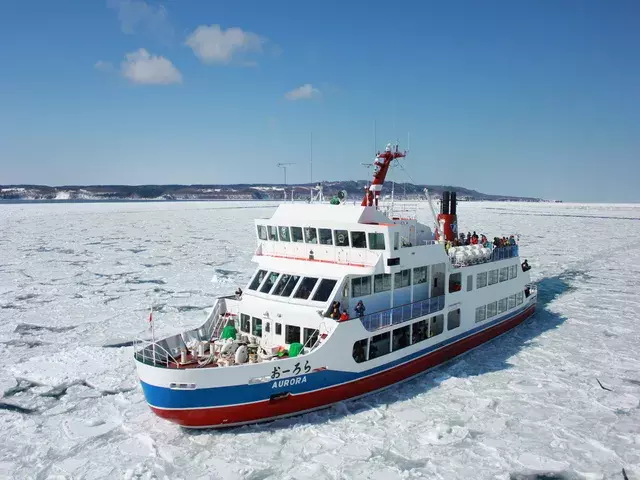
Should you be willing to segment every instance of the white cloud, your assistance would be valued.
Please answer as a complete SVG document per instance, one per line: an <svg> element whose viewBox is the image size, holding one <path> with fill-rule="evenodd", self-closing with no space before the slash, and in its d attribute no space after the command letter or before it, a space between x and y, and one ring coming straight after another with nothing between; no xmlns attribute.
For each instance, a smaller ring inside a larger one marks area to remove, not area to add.
<svg viewBox="0 0 640 480"><path fill-rule="evenodd" d="M110 73L114 71L114 67L112 63L100 60L94 64L94 68L97 70L102 71L100 72Z"/></svg>
<svg viewBox="0 0 640 480"><path fill-rule="evenodd" d="M108 7L118 10L118 17L120 21L122 31L127 34L144 34L153 36L161 40L170 40L173 36L174 32L168 18L168 13L164 6L160 5L156 6L150 5L144 0L108 0Z"/></svg>
<svg viewBox="0 0 640 480"><path fill-rule="evenodd" d="M124 77L137 84L151 84L164 85L182 82L182 75L172 62L165 57L152 55L146 50L142 48L136 51L126 54L126 60L121 63L121 72Z"/></svg>
<svg viewBox="0 0 640 480"><path fill-rule="evenodd" d="M219 25L215 25L207 26L203 25L198 27L195 31L188 36L185 43L189 46L200 60L205 63L221 63L228 64L236 56L251 52L262 52L264 43L268 40L252 32L247 32L237 27L233 27L226 30L221 29ZM245 62L246 65L256 64L253 62Z"/></svg>
<svg viewBox="0 0 640 480"><path fill-rule="evenodd" d="M301 86L288 92L284 95L287 100L295 101L296 100L311 99L320 96L320 90L314 87L310 84L305 84Z"/></svg>

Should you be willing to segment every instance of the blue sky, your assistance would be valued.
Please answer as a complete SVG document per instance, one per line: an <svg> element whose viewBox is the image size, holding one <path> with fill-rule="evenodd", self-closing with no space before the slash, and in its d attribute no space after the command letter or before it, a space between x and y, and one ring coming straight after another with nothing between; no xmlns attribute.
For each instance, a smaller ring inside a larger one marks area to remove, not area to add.
<svg viewBox="0 0 640 480"><path fill-rule="evenodd" d="M289 1L111 0L22 0L3 3L0 31L0 184L94 184L282 182L282 172L275 163L296 162L288 171L289 182L309 181L309 136L313 132L314 180L363 179L370 175L360 163L372 161L375 121L379 148L399 138L403 147L410 131L410 153L404 164L407 173L396 168L390 177L400 182L460 185L483 192L560 198L566 201L640 201L640 1L417 1L407 2L355 1L293 2Z"/></svg>

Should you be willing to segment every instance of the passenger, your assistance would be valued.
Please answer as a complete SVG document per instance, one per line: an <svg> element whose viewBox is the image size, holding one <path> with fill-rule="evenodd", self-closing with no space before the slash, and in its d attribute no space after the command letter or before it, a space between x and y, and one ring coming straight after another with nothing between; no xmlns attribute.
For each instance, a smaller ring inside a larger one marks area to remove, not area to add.
<svg viewBox="0 0 640 480"><path fill-rule="evenodd" d="M340 321L345 321L350 319L349 315L346 309L345 308L340 316Z"/></svg>
<svg viewBox="0 0 640 480"><path fill-rule="evenodd" d="M474 235L472 237L471 244L473 245L477 245L478 243L478 237L474 232Z"/></svg>
<svg viewBox="0 0 640 480"><path fill-rule="evenodd" d="M471 232L468 232L467 234L466 241L465 245L470 245L471 243L472 237L471 239L472 235L471 237Z"/></svg>
<svg viewBox="0 0 640 480"><path fill-rule="evenodd" d="M509 239L509 244L513 246L514 245L516 245L516 243L515 239L513 235L511 235Z"/></svg>
<svg viewBox="0 0 640 480"><path fill-rule="evenodd" d="M530 264L529 266L528 262L526 258L523 263L522 261L521 268L522 266L522 271L525 272L531 269Z"/></svg>
<svg viewBox="0 0 640 480"><path fill-rule="evenodd" d="M362 301L360 299L354 309L356 313L360 318L364 317L364 313L366 309Z"/></svg>
<svg viewBox="0 0 640 480"><path fill-rule="evenodd" d="M236 299L240 300L243 292L241 288L239 286L238 288L235 292Z"/></svg>

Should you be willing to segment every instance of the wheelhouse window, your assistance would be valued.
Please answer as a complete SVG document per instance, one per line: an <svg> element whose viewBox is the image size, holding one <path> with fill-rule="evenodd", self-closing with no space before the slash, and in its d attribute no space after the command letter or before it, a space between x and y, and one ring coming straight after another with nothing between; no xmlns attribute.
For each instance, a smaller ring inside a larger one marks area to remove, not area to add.
<svg viewBox="0 0 640 480"><path fill-rule="evenodd" d="M429 268L425 266L423 267L418 267L413 269L413 281L414 285L422 284L427 282L427 268Z"/></svg>
<svg viewBox="0 0 640 480"><path fill-rule="evenodd" d="M391 274L376 274L374 277L374 293L378 293L391 290Z"/></svg>
<svg viewBox="0 0 640 480"><path fill-rule="evenodd" d="M280 226L279 228L278 226L279 232L280 241L289 242L290 238L289 227L285 226Z"/></svg>
<svg viewBox="0 0 640 480"><path fill-rule="evenodd" d="M269 292L278 278L280 274L277 272L270 272L268 276L260 290L263 293L269 293Z"/></svg>
<svg viewBox="0 0 640 480"><path fill-rule="evenodd" d="M372 250L384 250L385 248L384 233L377 233L371 232L368 233L369 241L369 248Z"/></svg>
<svg viewBox="0 0 640 480"><path fill-rule="evenodd" d="M486 305L486 318L490 318L495 316L497 313L497 302L494 301Z"/></svg>
<svg viewBox="0 0 640 480"><path fill-rule="evenodd" d="M273 241L277 241L278 240L277 235L277 228L278 227L269 225L268 227L267 225L268 235L268 239Z"/></svg>
<svg viewBox="0 0 640 480"><path fill-rule="evenodd" d="M269 333L270 331L270 322L265 322L265 326L264 329L266 333Z"/></svg>
<svg viewBox="0 0 640 480"><path fill-rule="evenodd" d="M322 279L313 297L313 301L323 302L327 301L337 282L336 280L328 279Z"/></svg>
<svg viewBox="0 0 640 480"><path fill-rule="evenodd" d="M240 329L243 332L248 333L251 331L250 320L250 316L245 314L241 314Z"/></svg>
<svg viewBox="0 0 640 480"><path fill-rule="evenodd" d="M371 277L358 277L352 279L352 297L356 298L357 297L366 296L371 294Z"/></svg>
<svg viewBox="0 0 640 480"><path fill-rule="evenodd" d="M449 293L452 293L457 292L461 290L461 273L454 273L456 274L451 274L449 277Z"/></svg>
<svg viewBox="0 0 640 480"><path fill-rule="evenodd" d="M507 281L508 279L508 267L504 267L500 269L499 281L502 282Z"/></svg>
<svg viewBox="0 0 640 480"><path fill-rule="evenodd" d="M261 225L257 225L257 230L259 239L263 240L267 240L267 231L265 226Z"/></svg>
<svg viewBox="0 0 640 480"><path fill-rule="evenodd" d="M349 235L347 230L335 230L334 233L334 241L336 246L345 247L349 247Z"/></svg>
<svg viewBox="0 0 640 480"><path fill-rule="evenodd" d="M453 310L448 313L447 326L447 330L449 331L459 327L460 326L461 316L460 309L457 309Z"/></svg>
<svg viewBox="0 0 640 480"><path fill-rule="evenodd" d="M303 345L307 347L312 348L316 343L318 339L318 330L311 328L304 328L303 333Z"/></svg>
<svg viewBox="0 0 640 480"><path fill-rule="evenodd" d="M282 333L282 324L277 322L275 324L275 334L277 335L281 335Z"/></svg>
<svg viewBox="0 0 640 480"><path fill-rule="evenodd" d="M320 228L319 230L318 228L320 244L325 245L331 245L333 244L332 239L332 233L331 229L326 229Z"/></svg>
<svg viewBox="0 0 640 480"><path fill-rule="evenodd" d="M487 272L477 273L476 284L476 288L482 288L487 286Z"/></svg>
<svg viewBox="0 0 640 480"><path fill-rule="evenodd" d="M300 227L290 227L292 241L298 243L302 243L303 241L302 228Z"/></svg>
<svg viewBox="0 0 640 480"><path fill-rule="evenodd" d="M411 285L411 280L410 276L411 272L411 269L408 269L395 273L395 282L394 289L404 288Z"/></svg>
<svg viewBox="0 0 640 480"><path fill-rule="evenodd" d="M291 294L300 277L295 275L283 274L278 282L278 283L272 294L285 297L289 297Z"/></svg>
<svg viewBox="0 0 640 480"><path fill-rule="evenodd" d="M478 307L476 308L475 321L477 323L484 321L487 317L486 315L487 311L487 307L483 305L484 306Z"/></svg>
<svg viewBox="0 0 640 480"><path fill-rule="evenodd" d="M312 291L316 284L318 279L310 277L305 277L301 282L299 287L293 297L299 299L304 299L304 300L308 299Z"/></svg>
<svg viewBox="0 0 640 480"><path fill-rule="evenodd" d="M355 231L351 233L351 242L352 248L366 248L366 237L365 232L361 232Z"/></svg>
<svg viewBox="0 0 640 480"><path fill-rule="evenodd" d="M262 282L267 273L266 270L259 270L254 277L248 288L251 290L257 290L257 289Z"/></svg>
<svg viewBox="0 0 640 480"><path fill-rule="evenodd" d="M369 349L369 359L373 359L390 353L390 332L386 332L375 336L371 338Z"/></svg>
<svg viewBox="0 0 640 480"><path fill-rule="evenodd" d="M305 227L304 229L304 233L305 243L317 244L318 243L317 232L316 228L310 227Z"/></svg>
<svg viewBox="0 0 640 480"><path fill-rule="evenodd" d="M299 326L285 325L285 343L288 344L296 343L300 343L300 336L301 330Z"/></svg>
<svg viewBox="0 0 640 480"><path fill-rule="evenodd" d="M366 359L366 355L368 339L363 339L354 343L352 354L354 359L358 363L363 363Z"/></svg>
<svg viewBox="0 0 640 480"><path fill-rule="evenodd" d="M257 337L262 337L262 319L254 317L252 317L252 335L253 335Z"/></svg>
<svg viewBox="0 0 640 480"><path fill-rule="evenodd" d="M488 285L492 285L498 283L498 270L496 269L488 272Z"/></svg>
<svg viewBox="0 0 640 480"><path fill-rule="evenodd" d="M412 326L412 344L414 344L427 339L428 337L428 320L420 320L422 321L415 322Z"/></svg>
<svg viewBox="0 0 640 480"><path fill-rule="evenodd" d="M392 350L395 351L409 346L410 342L410 326L409 325L393 330L392 343Z"/></svg>

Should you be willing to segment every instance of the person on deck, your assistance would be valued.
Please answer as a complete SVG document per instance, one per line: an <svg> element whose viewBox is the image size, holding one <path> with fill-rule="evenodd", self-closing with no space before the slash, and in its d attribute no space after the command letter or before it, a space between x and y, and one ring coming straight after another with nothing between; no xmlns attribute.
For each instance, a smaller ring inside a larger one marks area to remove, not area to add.
<svg viewBox="0 0 640 480"><path fill-rule="evenodd" d="M349 315L346 309L345 308L340 316L340 321L345 321L350 319Z"/></svg>
<svg viewBox="0 0 640 480"><path fill-rule="evenodd" d="M243 292L241 288L239 286L238 288L235 292L236 299L240 300Z"/></svg>
<svg viewBox="0 0 640 480"><path fill-rule="evenodd" d="M362 301L360 299L354 309L356 313L360 318L364 317L364 313L366 309Z"/></svg>
<svg viewBox="0 0 640 480"><path fill-rule="evenodd" d="M525 272L531 269L530 265L528 263L527 259L525 259L523 263L522 261L521 268L522 266L522 271Z"/></svg>

